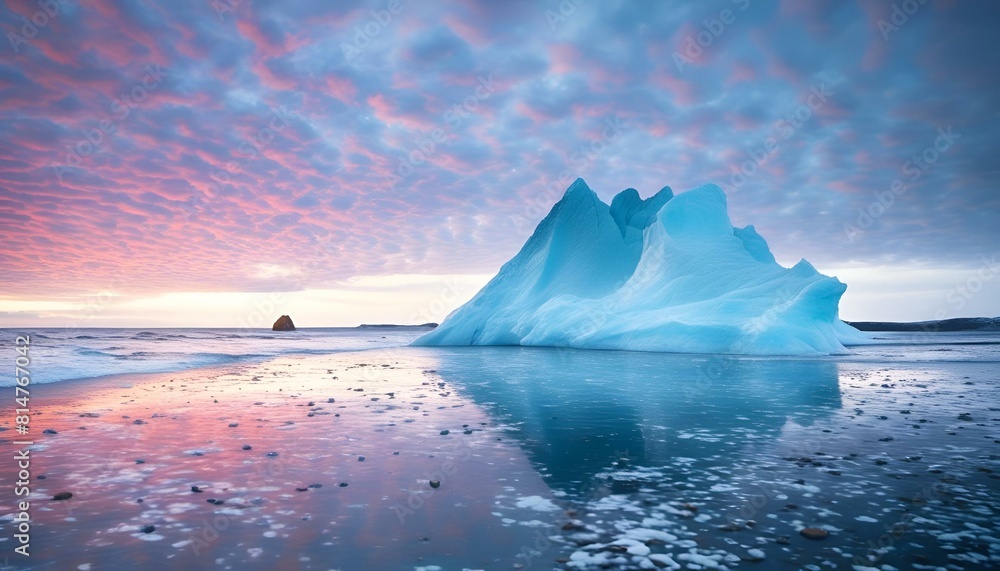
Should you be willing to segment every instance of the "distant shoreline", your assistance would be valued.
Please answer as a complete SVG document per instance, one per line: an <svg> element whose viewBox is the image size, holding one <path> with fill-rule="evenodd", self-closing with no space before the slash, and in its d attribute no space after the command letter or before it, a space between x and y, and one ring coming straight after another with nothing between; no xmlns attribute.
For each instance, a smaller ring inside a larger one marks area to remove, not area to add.
<svg viewBox="0 0 1000 571"><path fill-rule="evenodd" d="M849 325L862 331L871 332L948 332L971 331L1000 331L1000 317L989 318L985 317L977 317L975 318L957 318L942 320L915 322L896 322L844 321Z"/></svg>

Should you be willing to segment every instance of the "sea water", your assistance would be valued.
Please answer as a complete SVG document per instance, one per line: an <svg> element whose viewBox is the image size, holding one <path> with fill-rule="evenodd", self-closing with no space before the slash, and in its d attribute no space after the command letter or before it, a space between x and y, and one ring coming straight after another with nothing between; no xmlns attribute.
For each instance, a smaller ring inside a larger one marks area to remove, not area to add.
<svg viewBox="0 0 1000 571"><path fill-rule="evenodd" d="M432 497L414 518L436 514L455 530L497 525L533 531L532 541L476 544L498 568L590 568L927 569L990 569L1000 561L1000 333L878 333L875 345L855 348L846 357L772 358L508 347L404 348L420 331L408 329L301 330L293 333L161 330L33 330L33 365L49 382L133 371L182 370L202 365L231 364L237 379L249 362L301 354L344 353L344 358L390 368L409 361L426 379L414 394L426 411L436 391L447 395L448 408L489 420L489 432L478 436L474 456L483 473L459 466L459 477L474 476L485 484L466 488L464 499L453 505ZM394 562L462 569L466 533L441 538L432 524L386 526L383 539L398 545ZM390 517L402 491L380 487L376 471L367 476L374 491L351 497L354 504ZM364 421L349 432L323 432L328 416L297 420L312 438L353 439L366 432ZM439 426L431 425L425 442L411 436L398 442L403 456L394 478L437 437ZM317 565L339 556L323 544L306 551ZM365 374L348 383L377 382L382 400L392 382ZM815 541L800 534L804 528L823 529L828 537ZM526 465L543 485L524 489ZM492 513L458 509L469 504L496 505ZM351 557L363 563L366 544L351 545ZM393 401L378 400L362 409L376 413ZM374 457L361 464L352 456L347 465L376 468ZM388 435L396 428L383 422L370 429ZM398 422L424 422L422 409ZM484 483L504 481L510 484L501 492ZM435 538L429 545L418 541L424 534ZM86 431L60 438L88 438Z"/></svg>

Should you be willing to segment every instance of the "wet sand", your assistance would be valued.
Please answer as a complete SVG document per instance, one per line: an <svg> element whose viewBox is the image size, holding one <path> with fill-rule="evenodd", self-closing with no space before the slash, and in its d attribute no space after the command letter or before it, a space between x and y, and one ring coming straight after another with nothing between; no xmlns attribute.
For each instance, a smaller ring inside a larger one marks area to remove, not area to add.
<svg viewBox="0 0 1000 571"><path fill-rule="evenodd" d="M456 395L418 356L375 351L322 356L287 357L256 365L195 370L182 373L120 376L36 386L32 396L31 557L15 555L13 515L5 515L0 532L9 563L25 569L117 569L138 566L155 569L315 569L514 568L521 547L537 541L532 525L509 525L502 518L530 521L547 508L547 488L516 445L478 409ZM16 448L12 429L0 433L2 457L11 458ZM0 513L13 514L16 498L5 488ZM13 461L0 466L4 483L15 480ZM54 494L72 493L70 500L54 501Z"/></svg>

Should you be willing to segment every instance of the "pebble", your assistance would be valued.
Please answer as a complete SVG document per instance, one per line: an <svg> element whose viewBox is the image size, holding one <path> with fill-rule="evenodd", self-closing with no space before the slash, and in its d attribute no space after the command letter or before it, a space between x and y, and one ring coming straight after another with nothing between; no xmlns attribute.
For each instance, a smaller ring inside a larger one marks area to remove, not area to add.
<svg viewBox="0 0 1000 571"><path fill-rule="evenodd" d="M231 428L233 428L238 427L238 423L230 423L228 426Z"/></svg>
<svg viewBox="0 0 1000 571"><path fill-rule="evenodd" d="M440 430L440 435L447 435L451 432L450 431L446 429L441 431Z"/></svg>
<svg viewBox="0 0 1000 571"><path fill-rule="evenodd" d="M801 535L809 539L816 540L821 540L826 538L830 535L826 530L819 528L810 528L806 527L808 528L803 528L800 532Z"/></svg>
<svg viewBox="0 0 1000 571"><path fill-rule="evenodd" d="M196 486L191 486L191 492L196 493L201 493L205 490L200 489L199 486L194 485Z"/></svg>
<svg viewBox="0 0 1000 571"><path fill-rule="evenodd" d="M339 485L339 487L347 487L348 485L349 484L345 482L341 482Z"/></svg>
<svg viewBox="0 0 1000 571"><path fill-rule="evenodd" d="M154 532L156 528L152 525L148 525L140 529L141 532L145 534L149 534Z"/></svg>
<svg viewBox="0 0 1000 571"><path fill-rule="evenodd" d="M440 487L441 483L439 480L430 480L429 483L430 487L436 489Z"/></svg>
<svg viewBox="0 0 1000 571"><path fill-rule="evenodd" d="M54 495L52 498L55 501L59 501L71 499L73 496L73 494L69 492L62 492Z"/></svg>
<svg viewBox="0 0 1000 571"><path fill-rule="evenodd" d="M359 456L358 459L359 462L361 462L365 461L365 457L363 456Z"/></svg>
<svg viewBox="0 0 1000 571"><path fill-rule="evenodd" d="M43 429L43 434L49 434L53 435L58 434L58 432L52 429L45 429L44 431Z"/></svg>
<svg viewBox="0 0 1000 571"><path fill-rule="evenodd" d="M252 446L248 444L245 444L242 446L242 450L251 450L252 448Z"/></svg>
<svg viewBox="0 0 1000 571"><path fill-rule="evenodd" d="M266 455L269 457L276 457L280 454L276 452L271 451L273 452L268 452Z"/></svg>

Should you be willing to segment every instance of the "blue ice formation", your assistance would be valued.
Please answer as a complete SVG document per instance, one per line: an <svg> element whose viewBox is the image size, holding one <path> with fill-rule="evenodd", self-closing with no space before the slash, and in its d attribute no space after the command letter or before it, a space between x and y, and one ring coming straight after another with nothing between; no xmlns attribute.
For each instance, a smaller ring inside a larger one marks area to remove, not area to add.
<svg viewBox="0 0 1000 571"><path fill-rule="evenodd" d="M845 354L845 345L865 343L868 337L838 319L838 303L847 286L835 278L822 275L804 259L790 269L777 264L764 238L751 226L734 229L729 218L725 193L711 183L674 196L669 186L643 201L635 189L622 190L608 206L580 179L576 179L517 254L472 299L449 315L439 327L414 341L415 346L512 345L669 352L770 355Z"/></svg>

